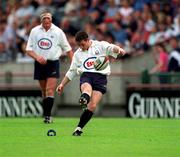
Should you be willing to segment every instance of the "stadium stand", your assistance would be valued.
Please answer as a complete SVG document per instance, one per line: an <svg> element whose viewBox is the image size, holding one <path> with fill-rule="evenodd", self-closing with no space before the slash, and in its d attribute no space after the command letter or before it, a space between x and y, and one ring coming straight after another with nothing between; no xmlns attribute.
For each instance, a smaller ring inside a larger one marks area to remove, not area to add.
<svg viewBox="0 0 180 157"><path fill-rule="evenodd" d="M145 52L158 42L165 42L172 37L176 37L179 39L180 29L179 2L175 0L166 1L168 0L108 0L104 1L100 0L70 0L66 1L44 0L20 0L22 1L14 0L1 0L0 23L1 23L0 34L0 42L5 44L6 50L2 52L7 56L2 60L9 61L23 61L19 58L24 58L24 62L28 62L28 60L24 53L24 48L31 28L38 24L39 24L39 14L45 10L49 10L53 15L55 24L63 29L67 34L74 50L76 49L76 47L72 36L80 29L85 29L93 39L102 40L107 37L109 41L117 43L128 51L128 56L135 56Z"/></svg>

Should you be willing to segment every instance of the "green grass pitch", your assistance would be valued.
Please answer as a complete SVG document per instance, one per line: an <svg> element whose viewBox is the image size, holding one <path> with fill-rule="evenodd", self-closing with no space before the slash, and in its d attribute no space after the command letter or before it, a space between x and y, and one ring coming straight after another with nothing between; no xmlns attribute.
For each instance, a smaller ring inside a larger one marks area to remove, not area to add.
<svg viewBox="0 0 180 157"><path fill-rule="evenodd" d="M84 132L81 137L75 137L71 135L79 119L77 118L54 118L54 124L43 124L41 118L0 118L0 157L180 157L180 119L134 119L112 118L93 118L84 129ZM49 129L53 129L56 131L57 135L53 137L46 136Z"/></svg>

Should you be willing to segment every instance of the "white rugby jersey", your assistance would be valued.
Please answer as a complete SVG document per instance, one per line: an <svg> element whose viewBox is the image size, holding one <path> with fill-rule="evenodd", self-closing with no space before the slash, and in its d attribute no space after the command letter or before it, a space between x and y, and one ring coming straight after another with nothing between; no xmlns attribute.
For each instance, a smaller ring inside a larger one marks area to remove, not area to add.
<svg viewBox="0 0 180 157"><path fill-rule="evenodd" d="M84 51L81 48L77 49L77 50L74 54L71 65L66 75L70 80L77 74L77 69L82 72L91 72L100 73L105 75L109 75L110 73L110 66L108 65L104 70L98 71L95 70L93 65L96 58L100 56L111 56L115 58L117 58L118 53L114 53L112 52L114 45L115 44L111 44L105 41L100 41L92 40L91 39L92 43L88 50Z"/></svg>
<svg viewBox="0 0 180 157"><path fill-rule="evenodd" d="M40 25L37 26L32 29L27 43L26 50L34 51L35 53L44 57L45 59L50 60L57 60L61 56L62 52L67 52L71 50L71 46L70 46L64 33L61 29L53 24L51 24L51 28L46 32L44 28Z"/></svg>

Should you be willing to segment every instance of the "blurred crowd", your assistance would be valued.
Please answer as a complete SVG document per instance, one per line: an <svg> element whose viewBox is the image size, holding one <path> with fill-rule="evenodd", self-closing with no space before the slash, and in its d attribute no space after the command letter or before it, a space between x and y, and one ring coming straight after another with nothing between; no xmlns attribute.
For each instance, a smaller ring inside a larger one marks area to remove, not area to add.
<svg viewBox="0 0 180 157"><path fill-rule="evenodd" d="M76 50L77 46L74 40L74 36L77 31L81 29L85 30L89 34L91 39L105 40L111 43L115 43L124 48L127 52L127 54L124 58L140 55L147 51L157 44L162 43L168 43L169 39L175 37L178 41L180 38L180 0L0 0L0 62L6 62L10 61L21 62L29 62L33 61L25 55L25 48L29 33L32 28L40 23L39 15L45 11L51 12L53 16L53 23L64 30L73 49Z"/></svg>

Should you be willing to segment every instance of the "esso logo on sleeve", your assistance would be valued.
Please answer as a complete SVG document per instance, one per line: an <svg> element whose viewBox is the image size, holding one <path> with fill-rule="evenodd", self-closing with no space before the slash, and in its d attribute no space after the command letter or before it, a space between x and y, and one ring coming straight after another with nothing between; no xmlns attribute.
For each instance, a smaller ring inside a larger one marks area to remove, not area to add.
<svg viewBox="0 0 180 157"><path fill-rule="evenodd" d="M88 70L94 69L94 62L97 57L91 57L87 59L86 59L83 64L84 68Z"/></svg>
<svg viewBox="0 0 180 157"><path fill-rule="evenodd" d="M38 45L41 49L46 50L50 49L52 46L52 41L46 38L43 38L38 41Z"/></svg>

